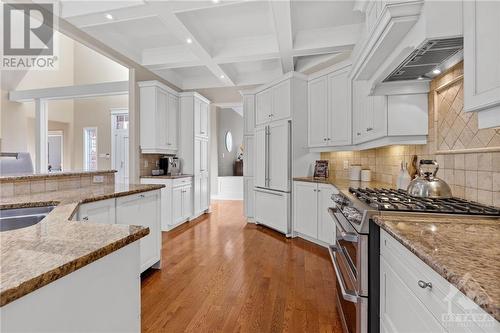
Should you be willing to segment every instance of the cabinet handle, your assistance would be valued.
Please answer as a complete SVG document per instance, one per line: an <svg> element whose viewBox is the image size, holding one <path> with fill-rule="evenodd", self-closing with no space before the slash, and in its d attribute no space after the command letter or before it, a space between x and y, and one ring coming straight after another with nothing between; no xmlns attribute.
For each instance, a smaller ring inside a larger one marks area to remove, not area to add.
<svg viewBox="0 0 500 333"><path fill-rule="evenodd" d="M327 141L327 138L322 139L325 141Z"/></svg>
<svg viewBox="0 0 500 333"><path fill-rule="evenodd" d="M418 282L419 287L423 289L427 288L432 289L432 284L431 282L427 282L420 280Z"/></svg>
<svg viewBox="0 0 500 333"><path fill-rule="evenodd" d="M202 134L207 134L203 131L199 132Z"/></svg>
<svg viewBox="0 0 500 333"><path fill-rule="evenodd" d="M328 138L326 139L329 141L332 139Z"/></svg>
<svg viewBox="0 0 500 333"><path fill-rule="evenodd" d="M365 130L367 131L371 131L374 129L371 127L369 127Z"/></svg>
<svg viewBox="0 0 500 333"><path fill-rule="evenodd" d="M139 196L140 198L144 198L146 196L144 194L140 194Z"/></svg>
<svg viewBox="0 0 500 333"><path fill-rule="evenodd" d="M318 192L322 191L318 189L317 192Z"/></svg>
<svg viewBox="0 0 500 333"><path fill-rule="evenodd" d="M315 192L318 190L314 189L312 190Z"/></svg>
<svg viewBox="0 0 500 333"><path fill-rule="evenodd" d="M359 132L357 132L357 136L360 136L362 134Z"/></svg>
<svg viewBox="0 0 500 333"><path fill-rule="evenodd" d="M88 221L88 219L89 221L88 216L86 216L81 219L84 221Z"/></svg>

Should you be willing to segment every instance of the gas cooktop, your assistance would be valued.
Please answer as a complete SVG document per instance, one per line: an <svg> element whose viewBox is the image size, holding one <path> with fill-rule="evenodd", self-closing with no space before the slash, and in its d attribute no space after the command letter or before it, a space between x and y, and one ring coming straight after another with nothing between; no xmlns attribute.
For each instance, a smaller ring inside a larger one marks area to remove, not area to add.
<svg viewBox="0 0 500 333"><path fill-rule="evenodd" d="M458 198L438 199L413 197L407 194L405 190L384 189L372 188L354 188L350 187L349 192L360 200L379 211L396 211L419 212L437 213L458 214L477 215L500 216L500 209L492 206L488 206Z"/></svg>

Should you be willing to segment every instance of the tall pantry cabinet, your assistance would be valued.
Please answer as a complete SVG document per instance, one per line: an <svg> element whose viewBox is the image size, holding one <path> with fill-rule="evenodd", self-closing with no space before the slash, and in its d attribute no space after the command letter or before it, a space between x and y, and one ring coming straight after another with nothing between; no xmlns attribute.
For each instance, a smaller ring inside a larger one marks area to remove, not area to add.
<svg viewBox="0 0 500 333"><path fill-rule="evenodd" d="M253 221L254 215L254 204L255 200L254 187L254 164L253 160L254 152L254 139L255 117L255 94L252 93L242 92L243 105L244 127L243 145L244 149L243 157L244 195L244 214L248 220Z"/></svg>
<svg viewBox="0 0 500 333"><path fill-rule="evenodd" d="M181 160L182 173L193 174L193 214L192 218L196 218L202 214L209 211L210 200L209 181L209 158L208 154L209 140L209 111L210 101L199 94L195 92L180 93L180 122L179 126L182 130L179 134L179 151L178 155Z"/></svg>

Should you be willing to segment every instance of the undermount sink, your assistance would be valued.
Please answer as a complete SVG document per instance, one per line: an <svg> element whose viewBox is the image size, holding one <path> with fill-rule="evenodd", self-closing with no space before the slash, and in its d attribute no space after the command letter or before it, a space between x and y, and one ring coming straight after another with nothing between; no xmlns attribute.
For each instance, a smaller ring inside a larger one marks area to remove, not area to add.
<svg viewBox="0 0 500 333"><path fill-rule="evenodd" d="M53 210L55 206L44 206L42 207L16 208L10 209L6 209L0 210L0 232L18 229L28 227L38 223Z"/></svg>

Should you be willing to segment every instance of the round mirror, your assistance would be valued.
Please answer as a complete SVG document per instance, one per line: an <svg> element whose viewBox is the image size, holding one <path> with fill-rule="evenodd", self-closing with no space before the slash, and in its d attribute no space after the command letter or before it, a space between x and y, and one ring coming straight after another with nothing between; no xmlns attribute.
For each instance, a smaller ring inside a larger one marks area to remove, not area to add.
<svg viewBox="0 0 500 333"><path fill-rule="evenodd" d="M228 152L231 152L233 144L232 135L230 131L227 131L225 137L225 147Z"/></svg>

